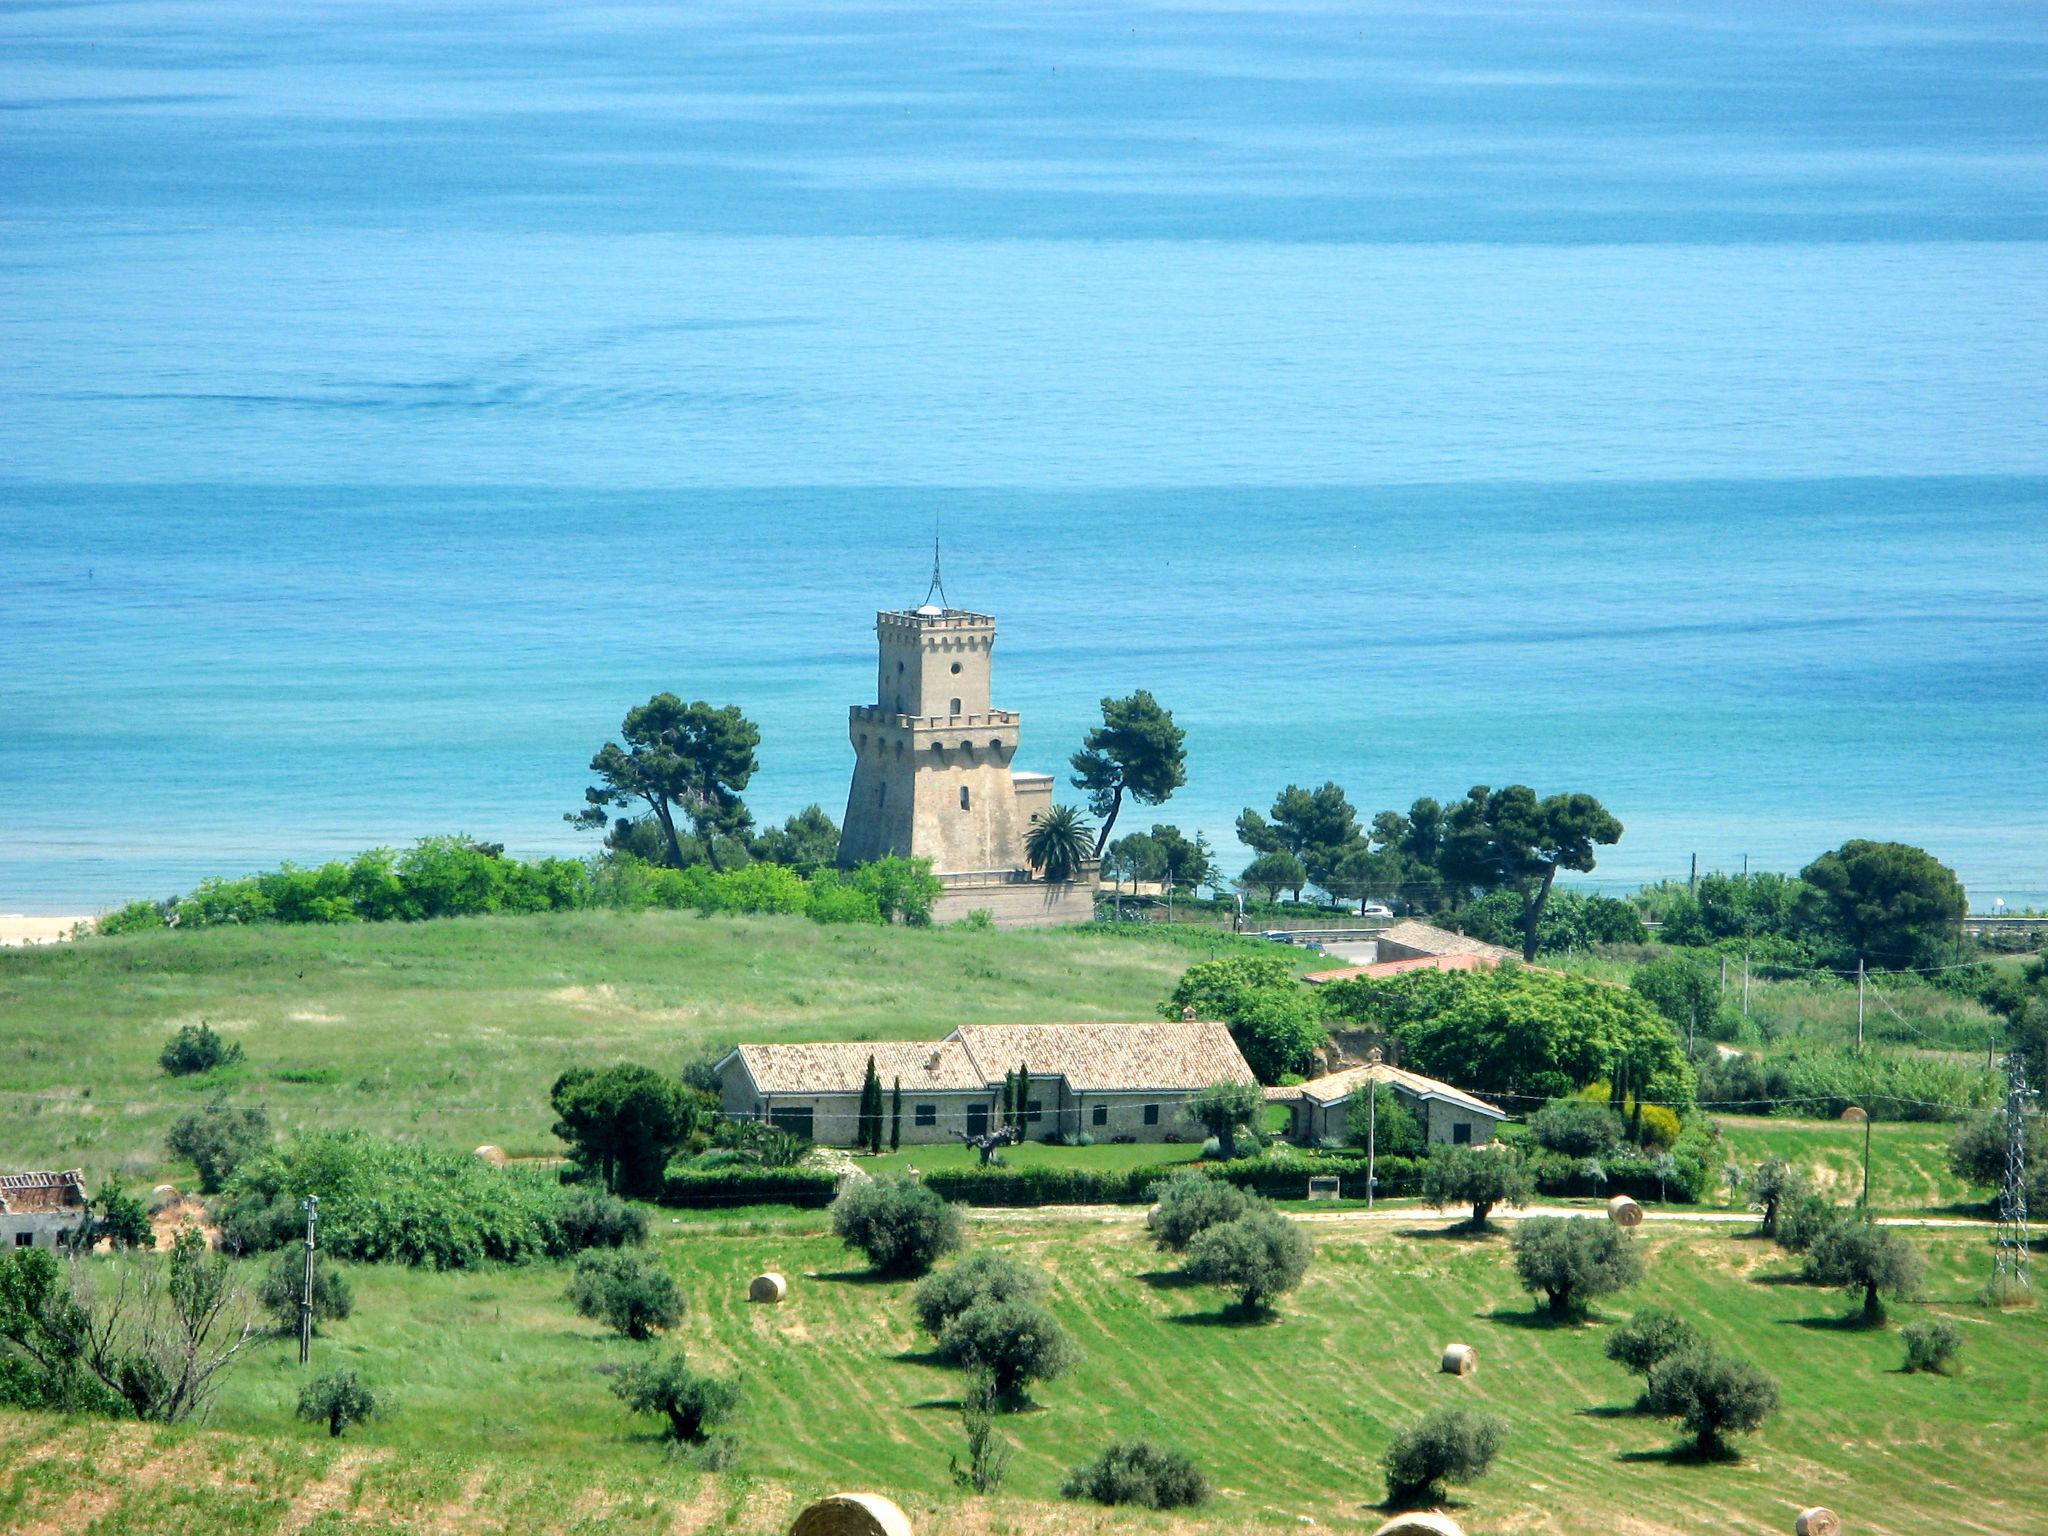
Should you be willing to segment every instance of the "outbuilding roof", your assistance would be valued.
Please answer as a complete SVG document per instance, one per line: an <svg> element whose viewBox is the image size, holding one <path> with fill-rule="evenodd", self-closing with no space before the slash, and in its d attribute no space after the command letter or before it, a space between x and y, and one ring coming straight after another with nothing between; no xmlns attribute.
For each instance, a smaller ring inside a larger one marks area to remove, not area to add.
<svg viewBox="0 0 2048 1536"><path fill-rule="evenodd" d="M13 1214L60 1211L81 1208L89 1201L81 1170L39 1171L0 1175L0 1213Z"/></svg>
<svg viewBox="0 0 2048 1536"><path fill-rule="evenodd" d="M1401 1090L1418 1099L1433 1099L1449 1103L1496 1120L1507 1119L1506 1113L1482 1099L1446 1083L1380 1061L1344 1069L1292 1087L1286 1093L1326 1106L1347 1100L1359 1089L1370 1084L1381 1084Z"/></svg>
<svg viewBox="0 0 2048 1536"><path fill-rule="evenodd" d="M1075 1092L1162 1090L1196 1090L1220 1081L1254 1083L1256 1079L1224 1024L1213 1022L1149 1022L964 1026L956 1034L992 1083L1020 1065L1035 1075L1061 1075Z"/></svg>
<svg viewBox="0 0 2048 1536"><path fill-rule="evenodd" d="M1488 957L1467 953L1423 955L1308 973L1303 979L1309 983L1320 984L1358 979L1377 979L1419 970L1454 971L1469 971L1493 967L1497 962Z"/></svg>
<svg viewBox="0 0 2048 1536"><path fill-rule="evenodd" d="M726 1060L739 1057L760 1093L858 1093L864 1085L867 1063L872 1059L884 1088L891 1088L898 1079L910 1091L980 1091L987 1087L987 1081L956 1036L940 1041L910 1042L833 1042L740 1045Z"/></svg>
<svg viewBox="0 0 2048 1536"><path fill-rule="evenodd" d="M1519 957L1509 949L1413 919L1396 923L1378 935L1378 943L1412 950L1424 956L1469 955L1478 956L1495 964Z"/></svg>

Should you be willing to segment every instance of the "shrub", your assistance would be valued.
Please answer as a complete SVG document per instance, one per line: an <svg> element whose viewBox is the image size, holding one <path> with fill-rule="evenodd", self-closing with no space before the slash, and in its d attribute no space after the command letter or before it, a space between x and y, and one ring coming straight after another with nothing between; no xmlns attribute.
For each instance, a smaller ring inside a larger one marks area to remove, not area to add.
<svg viewBox="0 0 2048 1536"><path fill-rule="evenodd" d="M1896 1232L1867 1220L1842 1219L1832 1224L1816 1238L1805 1257L1806 1277L1824 1285L1863 1290L1863 1321L1875 1326L1885 1319L1882 1296L1906 1297L1918 1288L1924 1271L1922 1259L1906 1240Z"/></svg>
<svg viewBox="0 0 2048 1536"><path fill-rule="evenodd" d="M1305 1276L1312 1253L1311 1241L1298 1225L1270 1207L1259 1205L1233 1220L1204 1229L1189 1243L1186 1273L1197 1282L1237 1291L1239 1306L1248 1311L1265 1311L1276 1297L1296 1287Z"/></svg>
<svg viewBox="0 0 2048 1536"><path fill-rule="evenodd" d="M572 1251L558 1219L572 1192L538 1169L492 1167L466 1154L379 1138L354 1130L308 1132L242 1163L210 1208L228 1252L262 1251L291 1241L303 1232L302 1199L319 1194L322 1245L333 1256L359 1262L398 1262L439 1269L470 1268L486 1262L519 1263Z"/></svg>
<svg viewBox="0 0 2048 1536"><path fill-rule="evenodd" d="M665 1436L680 1443L702 1444L708 1430L727 1420L736 1408L742 1391L738 1376L721 1377L695 1371L688 1366L683 1351L674 1350L654 1359L639 1361L628 1366L613 1380L611 1390L632 1412L663 1416L668 1422Z"/></svg>
<svg viewBox="0 0 2048 1536"><path fill-rule="evenodd" d="M705 1206L725 1207L747 1203L778 1203L816 1207L830 1204L837 1190L838 1176L826 1169L735 1166L707 1169L672 1167L665 1176L662 1200L667 1205L686 1208Z"/></svg>
<svg viewBox="0 0 2048 1536"><path fill-rule="evenodd" d="M1609 1107L1579 1097L1549 1100L1529 1121L1530 1134L1539 1145L1562 1154L1577 1157L1597 1156L1609 1152L1621 1141L1623 1130L1621 1118Z"/></svg>
<svg viewBox="0 0 2048 1536"><path fill-rule="evenodd" d="M1939 1317L1918 1319L1902 1328L1901 1337L1905 1345L1904 1371L1909 1372L1923 1371L1951 1375L1964 1343L1962 1331L1954 1321Z"/></svg>
<svg viewBox="0 0 2048 1536"><path fill-rule="evenodd" d="M1014 1300L1037 1300L1048 1288L1050 1281L1043 1271L996 1251L982 1251L970 1255L920 1281L913 1294L913 1307L921 1327L935 1338L942 1334L948 1322L976 1305Z"/></svg>
<svg viewBox="0 0 2048 1536"><path fill-rule="evenodd" d="M964 1246L964 1228L957 1208L925 1184L906 1180L849 1182L830 1209L834 1234L866 1255L873 1267L886 1275L917 1276L926 1273L938 1259Z"/></svg>
<svg viewBox="0 0 2048 1536"><path fill-rule="evenodd" d="M1266 1102L1256 1083L1224 1081L1212 1084L1192 1096L1185 1105L1185 1115L1207 1131L1217 1144L1217 1157L1227 1160L1237 1156L1237 1140L1247 1127L1257 1127L1264 1115ZM1257 1141L1255 1129L1250 1139Z"/></svg>
<svg viewBox="0 0 2048 1536"><path fill-rule="evenodd" d="M1390 1087L1383 1083L1365 1085L1354 1091L1347 1107L1347 1135L1350 1146L1360 1149L1371 1147L1378 1157L1421 1157L1427 1154L1426 1134L1421 1119L1403 1103Z"/></svg>
<svg viewBox="0 0 2048 1536"><path fill-rule="evenodd" d="M116 1248L152 1248L155 1244L155 1235L146 1209L138 1199L110 1187L94 1202L94 1211L76 1234L87 1251L102 1237Z"/></svg>
<svg viewBox="0 0 2048 1536"><path fill-rule="evenodd" d="M287 1249L279 1253L264 1274L256 1293L258 1303L273 1321L278 1332L292 1334L298 1331L305 1273L305 1252ZM316 1254L312 1300L312 1314L316 1333L321 1322L346 1319L352 1312L353 1295L346 1278L333 1262Z"/></svg>
<svg viewBox="0 0 2048 1536"><path fill-rule="evenodd" d="M1495 1205L1519 1207L1527 1204L1534 1194L1534 1180L1522 1154L1511 1148L1476 1149L1468 1147L1449 1147L1432 1152L1425 1167L1423 1187L1424 1200L1435 1209L1469 1204L1472 1211L1470 1226L1482 1228Z"/></svg>
<svg viewBox="0 0 2048 1536"><path fill-rule="evenodd" d="M1702 1345L1702 1337L1691 1324L1666 1309L1652 1307L1639 1310L1608 1336L1604 1346L1606 1357L1636 1374L1646 1376L1653 1367L1670 1356Z"/></svg>
<svg viewBox="0 0 2048 1536"><path fill-rule="evenodd" d="M828 925L881 925L886 921L875 895L848 884L834 870L821 870L813 879L808 914L813 921Z"/></svg>
<svg viewBox="0 0 2048 1536"><path fill-rule="evenodd" d="M967 1441L968 1457L964 1466L958 1457L949 1456L950 1471L957 1486L984 1495L997 1490L1004 1479L1013 1448L995 1426L999 1394L991 1374L977 1373L963 1392L961 1402L963 1428Z"/></svg>
<svg viewBox="0 0 2048 1536"><path fill-rule="evenodd" d="M1390 1506L1405 1507L1441 1501L1446 1482L1469 1482L1485 1474L1507 1436L1507 1424L1503 1419L1456 1405L1439 1408L1395 1435L1383 1456Z"/></svg>
<svg viewBox="0 0 2048 1536"><path fill-rule="evenodd" d="M1679 1418L1694 1437L1700 1455L1720 1454L1727 1434L1752 1432L1780 1409L1780 1392L1774 1379L1749 1361L1703 1349L1681 1351L1654 1366L1649 1374L1645 1396L1647 1410L1661 1417Z"/></svg>
<svg viewBox="0 0 2048 1536"><path fill-rule="evenodd" d="M1582 1315L1588 1300L1628 1288L1641 1280L1643 1264L1632 1240L1606 1219L1541 1217L1519 1222L1511 1238L1517 1277L1528 1292L1546 1294L1551 1317L1559 1320Z"/></svg>
<svg viewBox="0 0 2048 1536"><path fill-rule="evenodd" d="M595 1189L585 1187L574 1190L562 1203L555 1216L563 1251L639 1246L646 1241L648 1229L647 1218L643 1210L623 1200Z"/></svg>
<svg viewBox="0 0 2048 1536"><path fill-rule="evenodd" d="M1235 1186L1199 1172L1186 1171L1153 1185L1150 1192L1156 1207L1148 1214L1147 1223L1154 1242L1161 1248L1176 1252L1184 1251L1203 1230L1238 1219L1252 1209L1253 1199Z"/></svg>
<svg viewBox="0 0 2048 1536"><path fill-rule="evenodd" d="M244 1051L239 1042L230 1043L203 1021L200 1025L183 1025L165 1044L159 1058L163 1071L170 1076L197 1075L244 1061Z"/></svg>
<svg viewBox="0 0 2048 1536"><path fill-rule="evenodd" d="M1032 1382L1056 1379L1074 1365L1080 1356L1060 1323L1047 1308L1035 1300L1019 1297L1004 1300L984 1300L968 1307L946 1323L938 1341L942 1357L990 1378L997 1398L1011 1402Z"/></svg>
<svg viewBox="0 0 2048 1536"><path fill-rule="evenodd" d="M165 1137L168 1152L193 1164L199 1176L200 1192L207 1194L217 1193L241 1162L267 1148L272 1137L267 1113L261 1105L232 1106L217 1097L202 1110L179 1117Z"/></svg>
<svg viewBox="0 0 2048 1536"><path fill-rule="evenodd" d="M1790 1252L1806 1253L1827 1232L1837 1225L1850 1219L1849 1214L1817 1194L1803 1194L1794 1202L1787 1204L1781 1202L1776 1239L1780 1246Z"/></svg>
<svg viewBox="0 0 2048 1536"><path fill-rule="evenodd" d="M378 1414L381 1408L373 1392L363 1384L355 1372L345 1368L328 1372L307 1383L297 1400L297 1417L312 1423L326 1422L330 1437L339 1437L352 1425L364 1422Z"/></svg>
<svg viewBox="0 0 2048 1536"><path fill-rule="evenodd" d="M160 930L167 926L166 904L146 899L138 899L100 917L91 927L93 934L105 936Z"/></svg>
<svg viewBox="0 0 2048 1536"><path fill-rule="evenodd" d="M1146 1440L1122 1440L1111 1443L1095 1460L1071 1471L1062 1487L1063 1498L1088 1499L1106 1505L1133 1505L1158 1510L1190 1507L1205 1502L1210 1492L1209 1482L1187 1453Z"/></svg>
<svg viewBox="0 0 2048 1536"><path fill-rule="evenodd" d="M2010 1126L2003 1110L1972 1118L1957 1128L1948 1149L1947 1160L1950 1170L1965 1183L2001 1190L2006 1176ZM2048 1119L2021 1117L2028 1164L2033 1167L2048 1164Z"/></svg>
<svg viewBox="0 0 2048 1536"><path fill-rule="evenodd" d="M584 1254L578 1261L567 1294L581 1316L601 1321L631 1339L645 1341L656 1331L672 1328L682 1320L686 1300L672 1275L656 1259L637 1253L606 1250Z"/></svg>

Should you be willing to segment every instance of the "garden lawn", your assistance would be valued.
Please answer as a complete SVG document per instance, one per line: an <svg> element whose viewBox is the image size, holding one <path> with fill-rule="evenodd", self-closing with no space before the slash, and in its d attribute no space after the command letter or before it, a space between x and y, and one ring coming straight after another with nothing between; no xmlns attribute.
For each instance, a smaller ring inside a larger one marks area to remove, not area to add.
<svg viewBox="0 0 2048 1536"><path fill-rule="evenodd" d="M1184 969L1210 947L1254 943L1221 935L1154 936L1141 929L1019 932L820 926L805 919L598 912L329 927L281 926L138 935L0 953L0 1169L85 1166L95 1185L114 1179L134 1187L189 1175L162 1151L171 1121L219 1093L266 1104L278 1128L352 1126L464 1148L493 1142L515 1156L559 1155L546 1095L568 1066L629 1059L667 1070L745 1040L938 1038L960 1024L1151 1018ZM169 1079L156 1063L165 1039L180 1025L204 1021L245 1048L246 1064L203 1077Z"/></svg>
<svg viewBox="0 0 2048 1536"><path fill-rule="evenodd" d="M1967 1185L1948 1170L1947 1149L1958 1125L1940 1122L1874 1122L1870 1128L1870 1192L1873 1211L1887 1215L1942 1214L1983 1215L1982 1203L1992 1192ZM1726 1154L1747 1169L1773 1156L1810 1171L1819 1189L1834 1200L1852 1203L1861 1196L1865 1129L1858 1123L1717 1115Z"/></svg>
<svg viewBox="0 0 2048 1536"><path fill-rule="evenodd" d="M1506 1416L1512 1434L1491 1475L1454 1493L1473 1532L1784 1532L1801 1505L1827 1503L1858 1536L1914 1536L1967 1524L1983 1536L2027 1536L2048 1524L2048 1309L1997 1314L1974 1303L1990 1262L1984 1234L1914 1233L1931 1264L1925 1303L1894 1308L1897 1322L1931 1311L1960 1320L1968 1342L1959 1379L1901 1374L1898 1332L1839 1327L1851 1299L1783 1281L1793 1266L1762 1241L1697 1230L1645 1233L1648 1278L1587 1326L1548 1327L1513 1281L1506 1241L1318 1222L1315 1266L1274 1322L1245 1326L1223 1316L1216 1293L1177 1285L1133 1224L1077 1221L975 1222L972 1239L1043 1264L1056 1278L1051 1301L1087 1357L1073 1376L1037 1389L1035 1406L1002 1422L1018 1449L1003 1493L978 1502L952 1488L946 1458L961 1448L957 1373L932 1361L909 1316L909 1284L873 1282L826 1233L820 1212L751 1220L658 1218L658 1248L695 1300L677 1338L700 1364L745 1374L739 1462L714 1476L673 1457L608 1395L604 1371L642 1350L570 1314L560 1265L463 1275L355 1269L356 1314L316 1342L316 1368L346 1363L396 1403L394 1412L335 1443L290 1416L301 1373L288 1340L271 1341L231 1379L210 1429L155 1430L0 1413L0 1528L118 1535L270 1531L289 1507L318 1512L310 1532L782 1532L799 1503L832 1488L880 1488L907 1506L917 1530L1044 1536L1067 1531L1299 1529L1303 1515L1334 1531L1369 1531L1383 1518L1378 1460L1392 1430L1439 1404L1466 1402ZM1601 1356L1606 1329L1633 1305L1669 1305L1779 1376L1787 1407L1732 1463L1703 1465L1673 1453L1675 1427L1631 1412L1638 1383ZM1173 1521L1058 1502L1062 1474L1118 1434L1156 1435L1191 1450L1220 1490L1206 1509ZM779 1308L748 1305L744 1282L763 1267L791 1276L791 1299ZM1440 1348L1453 1339L1478 1346L1481 1370L1465 1380L1437 1373Z"/></svg>

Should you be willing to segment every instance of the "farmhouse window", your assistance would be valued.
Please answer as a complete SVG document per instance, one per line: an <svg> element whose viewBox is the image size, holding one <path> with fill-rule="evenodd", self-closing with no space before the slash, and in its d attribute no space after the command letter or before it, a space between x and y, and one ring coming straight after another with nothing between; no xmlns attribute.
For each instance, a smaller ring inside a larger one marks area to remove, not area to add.
<svg viewBox="0 0 2048 1536"><path fill-rule="evenodd" d="M932 1127L936 1125L937 1115L936 1104L917 1104L914 1109L914 1125L920 1127Z"/></svg>
<svg viewBox="0 0 2048 1536"><path fill-rule="evenodd" d="M1470 1144L1472 1137L1472 1126L1466 1122L1460 1122L1453 1125L1452 1130L1452 1144L1463 1145Z"/></svg>
<svg viewBox="0 0 2048 1536"><path fill-rule="evenodd" d="M1091 1116L1092 1124L1096 1126L1106 1126L1108 1119L1108 1106L1104 1104L1098 1104L1092 1107Z"/></svg>
<svg viewBox="0 0 2048 1536"><path fill-rule="evenodd" d="M18 1231L15 1235L15 1247L22 1248L33 1246L34 1238L33 1231Z"/></svg>
<svg viewBox="0 0 2048 1536"><path fill-rule="evenodd" d="M1039 1123L1043 1118L1043 1111L1042 1100L1028 1100L1026 1118L1028 1123Z"/></svg>
<svg viewBox="0 0 2048 1536"><path fill-rule="evenodd" d="M1143 1124L1148 1127L1158 1125L1160 1118L1160 1106L1155 1103L1143 1106Z"/></svg>

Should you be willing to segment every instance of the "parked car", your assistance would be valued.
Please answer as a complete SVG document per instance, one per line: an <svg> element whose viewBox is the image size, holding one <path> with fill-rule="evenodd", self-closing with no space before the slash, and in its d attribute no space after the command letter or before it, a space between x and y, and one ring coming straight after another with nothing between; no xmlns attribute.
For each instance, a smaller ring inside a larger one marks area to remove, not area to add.
<svg viewBox="0 0 2048 1536"><path fill-rule="evenodd" d="M1376 903L1362 905L1359 915L1364 918L1392 918L1394 914L1388 906Z"/></svg>

